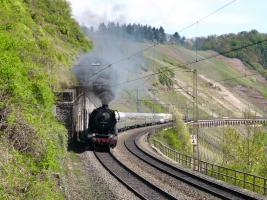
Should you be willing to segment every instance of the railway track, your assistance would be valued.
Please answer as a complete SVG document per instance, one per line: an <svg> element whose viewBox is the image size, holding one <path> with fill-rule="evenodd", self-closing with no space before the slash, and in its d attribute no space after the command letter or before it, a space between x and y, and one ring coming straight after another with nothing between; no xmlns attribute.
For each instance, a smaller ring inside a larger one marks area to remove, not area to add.
<svg viewBox="0 0 267 200"><path fill-rule="evenodd" d="M100 162L114 177L124 185L137 196L141 199L146 200L163 200L170 199L168 200L177 199L161 189L150 183L146 180L128 168L122 163L110 152L94 152L94 153L96 157Z"/></svg>
<svg viewBox="0 0 267 200"><path fill-rule="evenodd" d="M267 124L267 119L265 118L253 118L249 119L249 118L244 119L238 118L224 118L226 119L221 119L203 120L198 120L198 122L189 121L188 123L190 124L194 124L196 123L200 128L211 127L219 127L227 125L229 126L242 125L257 125L255 124L262 125Z"/></svg>
<svg viewBox="0 0 267 200"><path fill-rule="evenodd" d="M134 134L129 137L124 143L126 148L133 154L144 162L166 174L167 175L175 178L193 186L201 190L218 197L224 199L258 199L258 198L246 193L244 193L238 190L233 189L230 187L226 187L222 185L212 181L208 179L203 178L194 174L169 164L145 151L138 143L141 136L147 134L149 131L145 131L142 133Z"/></svg>

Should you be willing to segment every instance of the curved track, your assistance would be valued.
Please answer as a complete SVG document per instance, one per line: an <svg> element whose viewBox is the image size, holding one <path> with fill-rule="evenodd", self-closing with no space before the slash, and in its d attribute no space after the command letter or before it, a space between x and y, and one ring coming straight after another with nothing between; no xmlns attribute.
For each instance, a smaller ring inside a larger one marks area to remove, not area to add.
<svg viewBox="0 0 267 200"><path fill-rule="evenodd" d="M225 187L215 182L213 182L207 179L202 178L194 174L176 167L167 163L152 155L143 149L137 144L141 136L147 134L149 131L144 131L146 132L131 135L124 143L126 147L129 151L140 159L148 164L153 167L168 175L187 183L199 189L216 196L225 199L257 199L257 198L236 190L232 189L229 187Z"/></svg>
<svg viewBox="0 0 267 200"><path fill-rule="evenodd" d="M123 184L137 196L142 199L147 200L163 200L167 199L171 200L176 198L165 192L159 188L154 185L150 183L146 180L132 171L128 168L112 155L112 153L108 152L94 152L96 157L105 168L117 179Z"/></svg>

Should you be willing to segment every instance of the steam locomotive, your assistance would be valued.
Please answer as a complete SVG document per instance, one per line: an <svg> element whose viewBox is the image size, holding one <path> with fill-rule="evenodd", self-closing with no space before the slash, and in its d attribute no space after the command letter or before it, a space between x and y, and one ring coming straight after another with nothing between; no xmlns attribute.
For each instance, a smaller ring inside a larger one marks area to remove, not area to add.
<svg viewBox="0 0 267 200"><path fill-rule="evenodd" d="M114 148L116 146L118 137L117 136L117 130L116 125L117 121L116 116L114 111L108 108L108 105L104 104L102 106L96 109L90 114L89 118L88 137L89 141L93 144L103 145L102 146Z"/></svg>

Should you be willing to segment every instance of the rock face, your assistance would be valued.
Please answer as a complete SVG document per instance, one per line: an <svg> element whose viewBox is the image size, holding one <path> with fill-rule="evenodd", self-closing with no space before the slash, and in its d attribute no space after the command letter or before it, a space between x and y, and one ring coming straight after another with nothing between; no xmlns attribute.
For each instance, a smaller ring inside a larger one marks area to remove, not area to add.
<svg viewBox="0 0 267 200"><path fill-rule="evenodd" d="M75 99L76 93L76 89L70 89L62 92L57 93L56 96L58 97L58 101L56 107L56 117L57 117L59 121L63 122L68 131L68 132L69 137L72 133L73 131L73 103Z"/></svg>
<svg viewBox="0 0 267 200"><path fill-rule="evenodd" d="M72 131L73 119L73 104L71 103L58 103L56 107L56 115L58 119L58 120L63 122L68 131L68 135L71 135Z"/></svg>
<svg viewBox="0 0 267 200"><path fill-rule="evenodd" d="M77 87L73 89L69 89L62 92L57 93L58 100L55 111L55 115L56 115L59 121L63 122L68 131L68 134L70 138L72 136L76 133L82 132L83 130L88 128L89 117L89 113L90 113L97 107L101 104L100 100L93 94L89 92L86 91L86 88L81 87Z"/></svg>

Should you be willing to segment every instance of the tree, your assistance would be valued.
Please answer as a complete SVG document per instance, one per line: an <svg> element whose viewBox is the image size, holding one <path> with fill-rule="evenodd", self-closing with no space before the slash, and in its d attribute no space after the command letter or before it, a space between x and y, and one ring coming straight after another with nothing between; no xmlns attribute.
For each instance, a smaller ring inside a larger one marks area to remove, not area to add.
<svg viewBox="0 0 267 200"><path fill-rule="evenodd" d="M107 31L111 33L115 33L116 31L116 26L114 22L109 22L107 26Z"/></svg>
<svg viewBox="0 0 267 200"><path fill-rule="evenodd" d="M128 24L126 29L127 33L131 35L132 34L134 33L134 29L132 25L130 24Z"/></svg>
<svg viewBox="0 0 267 200"><path fill-rule="evenodd" d="M106 26L105 23L101 23L98 28L98 32L110 34L116 34L124 37L128 37L129 36L134 39L141 42L146 41L158 42L163 43L166 41L166 36L164 28L161 26L159 29L155 27L147 26L149 25L133 24L124 24L120 25L119 23L109 22ZM178 38L181 36L177 35L175 36Z"/></svg>
<svg viewBox="0 0 267 200"><path fill-rule="evenodd" d="M180 43L181 38L179 34L176 32L171 36L170 41L170 42L175 43L175 44Z"/></svg>
<svg viewBox="0 0 267 200"><path fill-rule="evenodd" d="M243 135L237 132L237 130L233 128L227 128L224 132L224 138L222 142L223 162L224 166L248 172L248 173L255 172L261 175L262 173L267 171L267 158L265 154L265 144L266 134L263 130L258 127L253 127L252 125L248 125L250 130L247 135ZM253 132L251 132L252 130L253 128Z"/></svg>
<svg viewBox="0 0 267 200"><path fill-rule="evenodd" d="M158 40L160 43L164 43L166 40L166 36L165 31L161 25L158 31Z"/></svg>
<svg viewBox="0 0 267 200"><path fill-rule="evenodd" d="M158 43L159 39L159 37L158 28L157 30L154 26L152 29L152 41L157 41Z"/></svg>
<svg viewBox="0 0 267 200"><path fill-rule="evenodd" d="M101 23L98 28L98 31L103 33L107 32L107 28L105 24L106 23Z"/></svg>

